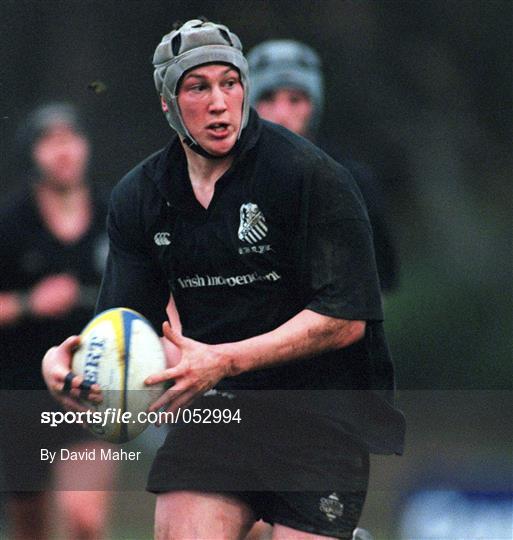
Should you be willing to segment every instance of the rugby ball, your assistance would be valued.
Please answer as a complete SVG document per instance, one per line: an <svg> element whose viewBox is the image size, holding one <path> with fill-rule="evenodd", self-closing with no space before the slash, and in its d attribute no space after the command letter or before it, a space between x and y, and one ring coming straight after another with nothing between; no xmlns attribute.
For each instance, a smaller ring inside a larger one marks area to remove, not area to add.
<svg viewBox="0 0 513 540"><path fill-rule="evenodd" d="M87 423L88 427L93 434L106 441L118 443L127 442L141 433L149 424L144 414L150 404L162 394L165 385L144 386L145 377L165 369L165 355L158 336L148 321L140 314L130 309L119 307L102 312L92 319L82 331L80 345L74 354L72 362L72 370L75 374L82 375L87 382L100 384L104 400L99 404L93 404L92 421Z"/></svg>

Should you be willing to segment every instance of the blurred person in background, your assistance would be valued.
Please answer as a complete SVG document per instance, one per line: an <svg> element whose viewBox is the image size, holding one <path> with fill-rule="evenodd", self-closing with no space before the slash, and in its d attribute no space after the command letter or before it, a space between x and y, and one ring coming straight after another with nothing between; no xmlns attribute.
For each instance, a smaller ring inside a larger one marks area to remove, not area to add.
<svg viewBox="0 0 513 540"><path fill-rule="evenodd" d="M52 466L41 455L41 449L57 450L63 447L72 451L91 450L102 445L78 425L63 424L55 428L40 424L40 412L57 410L41 377L41 357L50 345L85 326L92 315L107 252L105 225L107 209L106 199L93 189L87 178L90 144L75 108L67 103L50 103L33 110L17 133L19 167L22 173L19 189L0 210L0 381L2 393L2 438L0 447L5 489L7 493L6 509L12 538L47 538L57 523L64 528L66 538L94 539L103 538L115 466L109 461L55 461ZM50 489L55 490L58 517L50 522Z"/></svg>
<svg viewBox="0 0 513 540"><path fill-rule="evenodd" d="M375 252L381 288L384 293L392 292L397 288L399 279L399 262L397 252L386 216L386 202L382 187L373 171L366 165L351 159L331 141L327 144L319 140L319 131L324 103L324 80L319 56L311 47L293 40L270 40L255 46L247 55L250 70L251 90L251 103L262 118L281 125L294 132L313 141L349 170L361 191L365 201L373 231Z"/></svg>

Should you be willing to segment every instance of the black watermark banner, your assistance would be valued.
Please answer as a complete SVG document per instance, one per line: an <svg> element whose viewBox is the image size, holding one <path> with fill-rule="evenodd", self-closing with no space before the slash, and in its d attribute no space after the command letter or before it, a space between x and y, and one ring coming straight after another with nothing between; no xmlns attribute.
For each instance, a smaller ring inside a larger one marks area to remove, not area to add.
<svg viewBox="0 0 513 540"><path fill-rule="evenodd" d="M35 491L43 489L78 490L115 489L105 483L105 467L115 467L118 471L115 490L145 490L150 469L153 482L173 478L177 489L199 489L225 491L287 491L343 489L406 492L419 484L428 484L434 489L456 488L476 491L513 492L513 392L481 390L400 391L393 406L378 393L349 390L303 390L269 391L223 389L211 391L188 406L156 411L138 410L138 392L104 393L104 402L114 406L93 406L81 411L67 411L61 408L46 391L0 391L0 490L5 491ZM72 465L75 473L57 486L55 470ZM110 432L125 436L126 442L113 443L106 440ZM371 466L370 482L367 476L369 453Z"/></svg>

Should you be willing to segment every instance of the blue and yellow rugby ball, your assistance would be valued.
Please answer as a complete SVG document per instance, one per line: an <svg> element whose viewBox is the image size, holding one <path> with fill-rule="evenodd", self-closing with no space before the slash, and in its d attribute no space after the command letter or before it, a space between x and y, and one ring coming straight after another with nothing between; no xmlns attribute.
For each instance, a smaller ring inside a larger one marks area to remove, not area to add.
<svg viewBox="0 0 513 540"><path fill-rule="evenodd" d="M148 375L165 370L165 355L158 336L148 321L140 314L127 308L118 307L102 312L92 319L82 332L80 346L74 354L72 364L73 372L83 376L86 381L99 384L102 390L103 400L100 404L94 404L92 408L102 414L102 421L88 424L89 429L98 437L109 442L121 443L129 441L138 435L148 426L148 422L141 421L148 406L162 394L165 385L144 386L144 381Z"/></svg>

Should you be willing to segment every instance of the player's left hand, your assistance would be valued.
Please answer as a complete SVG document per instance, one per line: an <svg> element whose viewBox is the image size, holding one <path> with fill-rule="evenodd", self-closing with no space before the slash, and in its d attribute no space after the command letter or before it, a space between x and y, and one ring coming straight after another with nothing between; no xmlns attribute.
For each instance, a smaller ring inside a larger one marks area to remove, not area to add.
<svg viewBox="0 0 513 540"><path fill-rule="evenodd" d="M171 328L170 323L164 322L163 327L164 337L180 349L181 356L178 364L159 373L149 376L145 381L145 385L152 385L170 380L174 382L173 386L166 391L162 396L149 407L149 411L156 411L162 407L167 407L167 412L174 412L180 408L187 407L192 401L212 388L223 378L229 374L223 357L219 353L214 346L210 345L185 337L180 333Z"/></svg>

